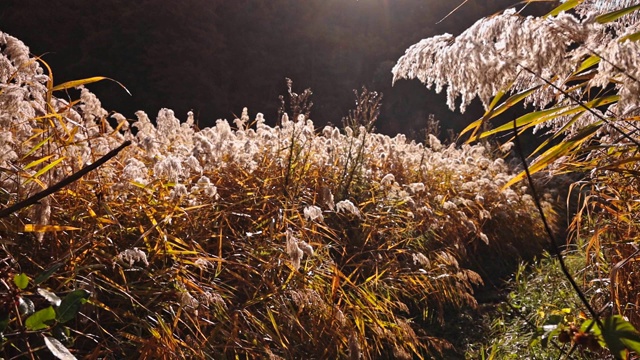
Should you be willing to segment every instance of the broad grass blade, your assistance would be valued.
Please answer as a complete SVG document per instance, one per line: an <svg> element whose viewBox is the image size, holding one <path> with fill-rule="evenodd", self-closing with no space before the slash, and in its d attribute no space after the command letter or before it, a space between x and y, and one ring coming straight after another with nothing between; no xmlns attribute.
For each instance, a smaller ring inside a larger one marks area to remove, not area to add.
<svg viewBox="0 0 640 360"><path fill-rule="evenodd" d="M619 10L605 14L599 16L595 19L597 22L602 24L614 21L630 13L635 11L640 10L640 5L634 5L636 6L632 6Z"/></svg>

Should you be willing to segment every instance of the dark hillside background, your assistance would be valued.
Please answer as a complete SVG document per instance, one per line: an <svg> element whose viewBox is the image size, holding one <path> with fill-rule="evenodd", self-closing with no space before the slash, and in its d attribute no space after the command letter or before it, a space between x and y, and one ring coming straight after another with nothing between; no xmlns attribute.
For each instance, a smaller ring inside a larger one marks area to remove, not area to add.
<svg viewBox="0 0 640 360"><path fill-rule="evenodd" d="M314 94L311 117L318 126L328 123L339 124L354 102L353 90L365 85L371 90L384 93L382 113L377 124L378 131L392 135L399 132L411 134L424 127L429 114L433 113L443 126L458 130L478 116L480 106L471 107L464 116L447 110L444 97L428 91L418 81L401 81L392 88L390 70L406 48L424 38L447 32L458 34L480 18L513 6L514 0L471 0L448 18L436 23L463 1L409 0L151 0L59 0L1 0L0 5L0 30L25 41L34 55L40 55L52 66L56 83L98 75L111 77L123 83L132 93L131 97L114 83L104 82L90 85L90 89L98 95L106 109L117 111L132 119L136 110L145 110L153 119L161 107L172 108L180 119L186 119L186 111L193 110L201 126L209 126L220 118L230 119L247 105L252 115L262 111L270 123L275 124L279 95L286 92L284 77L292 78L297 93L310 86Z"/></svg>

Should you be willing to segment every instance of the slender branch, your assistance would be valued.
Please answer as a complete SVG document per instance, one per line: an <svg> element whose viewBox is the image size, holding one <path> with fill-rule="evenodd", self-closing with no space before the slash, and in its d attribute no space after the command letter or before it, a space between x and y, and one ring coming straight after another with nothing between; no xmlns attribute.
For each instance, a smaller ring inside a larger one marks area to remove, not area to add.
<svg viewBox="0 0 640 360"><path fill-rule="evenodd" d="M583 304L597 324L601 330L604 328L597 312L592 307L584 294L573 278L564 261L561 250L560 250L553 232L550 227L545 215L531 175L526 161L526 157L523 150L517 129L516 118L513 119L514 140L516 151L523 165L532 194L534 200L551 243L551 249L558 260L562 271Z"/></svg>
<svg viewBox="0 0 640 360"><path fill-rule="evenodd" d="M80 170L67 177L59 182L36 194L7 208L0 210L0 218L4 218L17 211L36 203L47 196L52 194L60 190L66 186L78 180L85 175L99 167L118 154L123 149L131 144L131 140L127 140L118 147L112 150L93 163L84 167Z"/></svg>

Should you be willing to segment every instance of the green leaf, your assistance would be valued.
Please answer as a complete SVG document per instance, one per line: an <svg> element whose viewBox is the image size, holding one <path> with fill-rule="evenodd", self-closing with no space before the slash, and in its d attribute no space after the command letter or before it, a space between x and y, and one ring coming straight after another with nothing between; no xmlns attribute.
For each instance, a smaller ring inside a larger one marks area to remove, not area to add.
<svg viewBox="0 0 640 360"><path fill-rule="evenodd" d="M37 159L26 165L23 169L24 170L26 170L32 167L39 165L39 164L48 160L53 157L55 156L53 155L49 155L41 158Z"/></svg>
<svg viewBox="0 0 640 360"><path fill-rule="evenodd" d="M601 59L597 56L595 55L591 55L581 63L580 67L576 70L574 74L577 74L599 63Z"/></svg>
<svg viewBox="0 0 640 360"><path fill-rule="evenodd" d="M485 114L486 115L487 115L498 105L499 101L503 98L507 91L508 90L501 90L495 95L492 101L489 106L489 108Z"/></svg>
<svg viewBox="0 0 640 360"><path fill-rule="evenodd" d="M58 263L51 266L51 267L40 274L34 279L34 283L37 285L41 284L49 278L50 278L52 274L56 272L56 271L65 264L62 263Z"/></svg>
<svg viewBox="0 0 640 360"><path fill-rule="evenodd" d="M548 138L533 151L530 156L533 156L543 149L555 139L559 138L569 130L586 111L584 107L591 108L596 108L596 107L610 104L619 100L619 95L613 95L611 96L607 96L594 99L584 104L584 106L576 106L553 116L553 118L560 117L565 117L570 115L574 115L562 128L558 130L549 138ZM546 120L551 120L551 118Z"/></svg>
<svg viewBox="0 0 640 360"><path fill-rule="evenodd" d="M604 319L603 324L604 329L601 330L597 325L593 326L593 332L594 334L602 337L607 347L617 359L626 359L626 354L629 349L637 353L640 353L640 333L634 328L632 324L619 315L615 315ZM590 320L583 324L581 328L583 331L594 321Z"/></svg>
<svg viewBox="0 0 640 360"><path fill-rule="evenodd" d="M511 96L498 106L493 108L499 99L503 97L504 93L500 92L492 101L490 109L484 114L482 118L475 121L461 132L460 136L473 129L473 132L470 136L468 142L470 142L478 139L480 135L477 134L483 124L487 121L494 118L520 102L537 90L541 86L536 86L532 88L524 90Z"/></svg>
<svg viewBox="0 0 640 360"><path fill-rule="evenodd" d="M75 318L82 304L84 304L87 300L90 295L89 291L82 289L76 290L66 295L57 309L57 315L56 319L61 323L67 322Z"/></svg>
<svg viewBox="0 0 640 360"><path fill-rule="evenodd" d="M538 111L531 112L524 115L516 119L516 123L515 125L518 129L522 127L528 128L539 124L556 118L565 107L558 108L554 108ZM513 130L514 126L513 122L509 122L500 126L485 132L479 135L479 138L484 138L491 135L501 132Z"/></svg>
<svg viewBox="0 0 640 360"><path fill-rule="evenodd" d="M595 19L597 22L602 24L614 21L630 13L640 9L640 5L634 5L636 6L631 6L623 9L600 15Z"/></svg>
<svg viewBox="0 0 640 360"><path fill-rule="evenodd" d="M26 158L34 153L53 138L50 136L41 141L27 152L21 159L22 160L26 159Z"/></svg>
<svg viewBox="0 0 640 360"><path fill-rule="evenodd" d="M637 41L640 40L640 32L636 32L629 35L623 37L618 41L623 42L627 40L633 41Z"/></svg>
<svg viewBox="0 0 640 360"><path fill-rule="evenodd" d="M46 322L51 322L55 320L56 316L55 310L51 305L34 313L28 317L25 321L25 327L29 330L33 331L45 329L51 326Z"/></svg>
<svg viewBox="0 0 640 360"><path fill-rule="evenodd" d="M475 140L477 131L486 120L485 118L489 113L486 114L481 118L473 122L464 129L461 131L459 136L461 136L472 130L474 131L470 137L471 138L467 141L473 141Z"/></svg>
<svg viewBox="0 0 640 360"><path fill-rule="evenodd" d="M49 350L57 359L64 360L73 360L77 359L61 342L56 339L52 337L45 336L44 338L45 344Z"/></svg>
<svg viewBox="0 0 640 360"><path fill-rule="evenodd" d="M474 130L470 138L475 138L478 131L484 123L493 117L494 109L507 92L508 88L507 89L501 90L495 95L493 99L485 113L481 118L475 121L462 131L459 136L463 135L468 131L472 129Z"/></svg>
<svg viewBox="0 0 640 360"><path fill-rule="evenodd" d="M23 290L28 286L29 280L28 276L26 274L22 273L21 274L15 275L13 280L15 284L19 289Z"/></svg>
<svg viewBox="0 0 640 360"><path fill-rule="evenodd" d="M533 157L534 156L544 149L556 139L560 138L565 132L573 124L584 114L584 111L580 111L580 112L572 117L561 129L557 131L550 137L549 137L538 146L529 156ZM561 114L557 116L562 116Z"/></svg>

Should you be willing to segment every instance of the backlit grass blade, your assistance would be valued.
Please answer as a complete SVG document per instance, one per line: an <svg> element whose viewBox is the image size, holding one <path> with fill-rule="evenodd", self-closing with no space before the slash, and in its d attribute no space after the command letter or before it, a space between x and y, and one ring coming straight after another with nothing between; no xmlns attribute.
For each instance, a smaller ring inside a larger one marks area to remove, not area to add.
<svg viewBox="0 0 640 360"><path fill-rule="evenodd" d="M625 36L620 39L620 42L623 42L627 40L634 41L636 41L640 40L640 32L636 32L629 35Z"/></svg>
<svg viewBox="0 0 640 360"><path fill-rule="evenodd" d="M632 157L613 162L601 167L598 168L601 170L614 170L618 169L623 166L623 165L636 163L640 163L640 156L635 156L633 157Z"/></svg>
<svg viewBox="0 0 640 360"><path fill-rule="evenodd" d="M281 345L282 345L286 350L287 346L286 342L281 333L280 328L276 319L271 309L267 307L266 309L269 320L276 334Z"/></svg>
<svg viewBox="0 0 640 360"><path fill-rule="evenodd" d="M46 97L46 101L47 111L51 112L55 112L51 104L52 97L53 79L53 73L50 67L46 61L39 57L36 57L37 61L39 61L47 70L47 74L48 78L46 84L47 88Z"/></svg>
<svg viewBox="0 0 640 360"><path fill-rule="evenodd" d="M53 225L47 225L29 224L25 224L23 230L25 232L51 232L68 231L72 231L83 230L80 228L71 226Z"/></svg>
<svg viewBox="0 0 640 360"><path fill-rule="evenodd" d="M48 136L50 137L47 137L41 141L29 150L21 159L22 160L26 159L28 157L34 153L53 138L53 136Z"/></svg>
<svg viewBox="0 0 640 360"><path fill-rule="evenodd" d="M474 127L473 132L467 142L471 142L477 140L479 137L478 132L481 126L484 122L497 116L501 114L516 104L522 101L527 97L537 90L538 90L540 86L537 86L532 88L525 90L511 96L497 107L494 111L489 112L488 117L484 116L483 117L480 122L477 121L473 123ZM460 133L462 134L472 129L471 124Z"/></svg>
<svg viewBox="0 0 640 360"><path fill-rule="evenodd" d="M37 172L24 183L26 184L35 179L46 173L52 169L65 159L65 157L64 156L55 160L41 169Z"/></svg>
<svg viewBox="0 0 640 360"><path fill-rule="evenodd" d="M559 144L552 147L543 153L533 164L529 166L529 170L530 174L534 174L552 164L556 160L563 156L573 153L580 145L586 141L602 126L602 122L598 122L585 127L578 135L571 139L566 140ZM503 186L503 189L507 189L512 185L526 178L526 172L522 171Z"/></svg>
<svg viewBox="0 0 640 360"><path fill-rule="evenodd" d="M516 119L516 127L524 130L541 124L554 119L575 114L582 115L586 110L581 106L577 106L570 108L568 105L563 107L556 107L549 109L532 112L526 114ZM596 98L584 104L587 108L594 108L611 104L619 100L619 95L611 95L609 96ZM483 138L500 132L508 131L513 129L513 122L510 122L481 134L480 134L479 138ZM565 124L561 130L556 132L557 135L561 134L573 124L577 118L575 118L570 122Z"/></svg>
<svg viewBox="0 0 640 360"><path fill-rule="evenodd" d="M556 16L561 12L571 10L584 1L585 0L568 0L563 3L555 8L550 12L545 15L545 17Z"/></svg>
<svg viewBox="0 0 640 360"><path fill-rule="evenodd" d="M60 84L51 88L51 91L57 91L69 89L76 88L80 86L89 84L105 80L109 80L115 82L121 87L130 95L132 95L127 88L122 84L116 80L107 77L101 76L93 77L82 79L70 81Z"/></svg>
<svg viewBox="0 0 640 360"><path fill-rule="evenodd" d="M460 136L461 136L472 130L474 131L471 136L469 141L467 142L471 142L475 140L475 134L484 122L485 121L484 117L474 121L460 132Z"/></svg>
<svg viewBox="0 0 640 360"><path fill-rule="evenodd" d="M67 133L67 139L65 140L65 144L68 145L72 144L75 140L76 139L76 135L78 132L80 128L81 127L75 126L70 130L72 131L68 132Z"/></svg>
<svg viewBox="0 0 640 360"><path fill-rule="evenodd" d="M581 63L581 64L578 68L573 74L574 75L578 74L587 69L599 63L601 59L597 56L595 55L591 55Z"/></svg>
<svg viewBox="0 0 640 360"><path fill-rule="evenodd" d="M471 137L475 139L475 135L485 122L492 118L494 114L494 110L498 104L501 99L505 96L509 89L513 86L513 82L506 86L496 94L489 105L488 109L485 112L481 118L475 121L464 129L461 132L458 137L460 137L470 130L474 129L474 132Z"/></svg>
<svg viewBox="0 0 640 360"><path fill-rule="evenodd" d="M632 6L619 10L615 11L605 14L603 14L595 18L597 22L602 24L614 21L622 17L635 11L640 10L640 5L634 5L636 6Z"/></svg>
<svg viewBox="0 0 640 360"><path fill-rule="evenodd" d="M516 119L516 127L519 128L523 127L526 129L545 122L550 120L556 117L558 112L567 107L563 107L561 108L553 108L545 110L533 112L528 113ZM479 139L502 132L507 131L513 130L514 125L511 121L500 126L480 134Z"/></svg>
<svg viewBox="0 0 640 360"><path fill-rule="evenodd" d="M522 91L511 96L496 108L495 111L491 113L491 118L501 114L508 109L524 100L527 97L540 88L540 86L535 86L535 87Z"/></svg>
<svg viewBox="0 0 640 360"><path fill-rule="evenodd" d="M529 156L532 157L534 156L544 149L554 140L561 137L565 130L569 129L571 125L575 123L584 113L584 111L582 111L576 115L574 115L572 119L565 124L561 129L548 138L537 147Z"/></svg>
<svg viewBox="0 0 640 360"><path fill-rule="evenodd" d="M31 162L24 167L23 170L26 170L30 168L38 165L48 160L53 157L55 156L53 155L47 155L49 156L45 156L39 159L37 159Z"/></svg>
<svg viewBox="0 0 640 360"><path fill-rule="evenodd" d="M475 121L464 129L463 129L459 135L459 137L463 135L474 128L474 132L471 137L475 137L476 132L482 125L486 121L491 117L496 106L506 93L506 90L500 90L494 97L488 108L481 118Z"/></svg>

